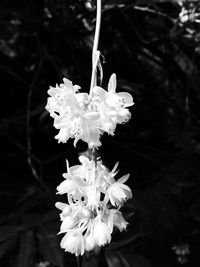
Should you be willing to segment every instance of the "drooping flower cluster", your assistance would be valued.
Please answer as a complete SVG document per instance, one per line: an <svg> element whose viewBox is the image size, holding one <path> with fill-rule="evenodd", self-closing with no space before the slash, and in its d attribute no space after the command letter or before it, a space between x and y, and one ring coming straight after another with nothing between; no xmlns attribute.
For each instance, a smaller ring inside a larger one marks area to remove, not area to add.
<svg viewBox="0 0 200 267"><path fill-rule="evenodd" d="M127 223L124 219L119 209L127 199L131 198L132 194L130 188L124 184L129 177L129 175L125 175L117 181L115 178L117 172L118 162L114 167L112 171L109 171L102 163L100 159L95 160L91 160L84 156L80 156L79 159L82 164L69 167L68 162L67 163L67 173L62 174L65 179L57 188L59 194L67 194L68 204L57 202L56 207L62 211L60 215L61 221L60 233L64 233L65 234L61 242L61 247L67 251L75 254L76 256L81 255L86 251L91 251L97 246L102 246L111 242L111 235L113 231L113 226L117 227L121 231L126 229Z"/></svg>
<svg viewBox="0 0 200 267"><path fill-rule="evenodd" d="M48 93L50 96L47 103L46 108L54 119L54 127L60 131L55 137L59 142L66 143L69 138L74 138L74 146L80 139L88 143L89 148L101 146L100 137L104 132L113 135L117 124L119 124L127 122L131 116L128 108L134 104L132 96L126 92L122 92L116 93L116 75L112 74L109 81L107 91L96 85L92 90L91 94L78 92L81 88L77 85L73 85L71 81L65 78L63 79L63 83L54 87L50 87Z"/></svg>

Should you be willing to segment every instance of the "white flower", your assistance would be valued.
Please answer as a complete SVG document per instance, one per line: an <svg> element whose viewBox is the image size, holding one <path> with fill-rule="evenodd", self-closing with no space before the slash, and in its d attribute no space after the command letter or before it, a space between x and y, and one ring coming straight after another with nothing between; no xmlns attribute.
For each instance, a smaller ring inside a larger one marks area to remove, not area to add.
<svg viewBox="0 0 200 267"><path fill-rule="evenodd" d="M46 108L50 113L50 115L54 118L58 117L58 116L70 111L71 106L75 104L75 96L74 98L75 92L81 87L79 87L75 85L74 87L71 81L65 78L63 80L64 83L59 85L58 87L57 83L55 88L50 86L50 90L49 88L48 93L50 96L48 99L47 103Z"/></svg>
<svg viewBox="0 0 200 267"><path fill-rule="evenodd" d="M71 209L70 205L68 205L63 209L62 214L62 216L66 217L67 216L71 214L72 208Z"/></svg>
<svg viewBox="0 0 200 267"><path fill-rule="evenodd" d="M76 177L73 177L71 181L71 179L67 179L60 184L57 188L59 194L63 194L67 193L70 194L74 194L72 195L79 197L77 196L81 195L82 191L84 187L84 181L83 181L80 179Z"/></svg>
<svg viewBox="0 0 200 267"><path fill-rule="evenodd" d="M84 251L84 239L82 234L81 231L80 232L78 228L78 230L70 231L67 233L65 235L62 239L61 242L61 248L65 249L65 251L67 251L76 255L76 256L83 255Z"/></svg>
<svg viewBox="0 0 200 267"><path fill-rule="evenodd" d="M124 229L125 231L128 224L123 217L121 212L117 210L116 209L113 213L113 225L118 228L121 233Z"/></svg>
<svg viewBox="0 0 200 267"><path fill-rule="evenodd" d="M115 209L104 209L104 213L102 214L102 218L103 220L109 228L111 233L113 232L114 225L116 227L121 231L126 230L126 228L128 224L123 217L121 212L119 210Z"/></svg>
<svg viewBox="0 0 200 267"><path fill-rule="evenodd" d="M70 206L68 204L61 202L56 202L55 204L56 208L57 208L62 211L63 211L65 207Z"/></svg>
<svg viewBox="0 0 200 267"><path fill-rule="evenodd" d="M183 5L181 11L179 14L179 18L181 23L183 24L189 22L193 22L200 23L200 14L196 8L195 7L193 3L193 6L190 7L186 9Z"/></svg>
<svg viewBox="0 0 200 267"><path fill-rule="evenodd" d="M111 239L111 235L109 227L103 222L97 218L96 222L94 224L94 238L97 244L97 245L102 246L108 243L110 243Z"/></svg>
<svg viewBox="0 0 200 267"><path fill-rule="evenodd" d="M85 250L89 252L93 250L97 245L94 237L93 231L91 228L89 232L88 230L84 237L85 246Z"/></svg>
<svg viewBox="0 0 200 267"><path fill-rule="evenodd" d="M89 147L97 146L101 145L99 140L101 132L99 128L99 124L98 120L100 116L89 104L89 95L86 93L79 93L80 86L75 85L73 86L72 82L64 77L63 83L58 86L54 87L50 87L48 91L49 96L47 103L46 108L54 119L54 127L60 131L55 137L59 142L66 143L69 138L74 138L74 146L81 139L88 143Z"/></svg>
<svg viewBox="0 0 200 267"><path fill-rule="evenodd" d="M69 230L74 228L76 223L75 219L71 216L65 216L67 217L63 217L63 221L61 225L60 232L61 233L67 232Z"/></svg>
<svg viewBox="0 0 200 267"><path fill-rule="evenodd" d="M103 165L102 161L98 158L96 160L88 158L82 154L79 158L81 164L69 167L68 160L67 163L67 173L62 174L65 179L57 188L59 194L67 194L68 204L57 202L56 207L61 210L60 218L62 222L60 229L60 233L66 233L65 237L62 239L61 246L67 251L79 255L84 251L91 251L98 246L103 246L111 242L111 233L113 232L113 228L116 227L121 231L126 229L127 223L118 209L114 208L110 209L110 203L114 206L120 207L124 202L126 200L132 196L130 188L124 184L130 175L125 175L117 181L114 178L118 172L117 168L118 164L117 162L111 172Z"/></svg>
<svg viewBox="0 0 200 267"><path fill-rule="evenodd" d="M100 191L96 188L93 186L89 186L86 191L86 195L87 207L90 207L93 211L96 208L97 209L99 205L100 201Z"/></svg>
<svg viewBox="0 0 200 267"><path fill-rule="evenodd" d="M131 106L135 103L133 103L133 99L132 97L129 93L123 92L116 93L116 89L117 83L116 78L116 74L113 73L110 78L108 85L108 92L106 96L106 102L109 106L113 106L114 107L118 110Z"/></svg>
<svg viewBox="0 0 200 267"><path fill-rule="evenodd" d="M113 135L117 124L120 124L126 122L130 119L131 115L127 108L133 105L133 98L129 93L123 92L116 93L116 74L111 75L108 85L108 91L104 90L103 88L96 86L92 89L92 95L90 96L86 93L80 93L79 91L80 87L76 85L73 86L72 82L64 77L63 83L55 87L51 87L48 91L49 96L47 103L46 108L54 119L54 127L60 131L55 137L59 142L66 143L69 138L74 138L74 147L80 139L87 143L88 143L89 148L97 147L101 146L100 138L104 131Z"/></svg>
<svg viewBox="0 0 200 267"><path fill-rule="evenodd" d="M68 164L68 160L67 162L67 170L68 172L63 174L63 176L66 180L63 181L57 188L59 194L63 194L67 193L68 195L72 195L76 198L77 198L81 197L85 189L86 183L82 176L81 175L81 165L76 165L72 167L69 167Z"/></svg>
<svg viewBox="0 0 200 267"><path fill-rule="evenodd" d="M62 213L60 215L61 220L65 219L63 218L70 215L72 211L72 209L70 205L60 202L57 202L55 205L56 207L62 211Z"/></svg>
<svg viewBox="0 0 200 267"><path fill-rule="evenodd" d="M117 181L115 181L109 186L108 191L107 189L109 195L110 201L113 206L120 206L128 199L132 198L132 195L131 190L128 186L124 184L128 179L129 178L129 174L125 175ZM113 179L114 181L114 178Z"/></svg>
<svg viewBox="0 0 200 267"><path fill-rule="evenodd" d="M93 160L89 160L86 156L83 155L79 157L79 161L81 162L81 165L79 165L79 176L86 181L88 185L91 184L93 184L95 180L95 162Z"/></svg>
<svg viewBox="0 0 200 267"><path fill-rule="evenodd" d="M99 99L99 106L101 117L100 119L101 123L101 130L102 130L113 135L117 124L120 124L126 122L130 119L131 115L131 114L127 108L128 107L132 106L134 104L132 96L129 93L123 92L116 93L116 75L112 74L109 81L108 86L108 91L104 90L104 89L98 86L97 86L93 88L93 92L94 98Z"/></svg>

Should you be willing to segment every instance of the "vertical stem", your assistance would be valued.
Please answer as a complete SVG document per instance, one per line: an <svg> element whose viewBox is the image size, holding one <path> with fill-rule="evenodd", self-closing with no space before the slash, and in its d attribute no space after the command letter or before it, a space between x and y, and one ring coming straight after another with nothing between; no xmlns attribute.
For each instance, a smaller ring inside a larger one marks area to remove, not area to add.
<svg viewBox="0 0 200 267"><path fill-rule="evenodd" d="M77 263L77 267L80 267L80 257L78 256L76 256Z"/></svg>
<svg viewBox="0 0 200 267"><path fill-rule="evenodd" d="M93 88L96 84L97 77L96 76L96 67L97 67L95 63L95 55L98 49L99 37L100 32L101 18L101 1L103 0L97 0L96 17L95 35L94 39L92 55L92 73L91 78L90 91L89 93L91 97L92 90Z"/></svg>

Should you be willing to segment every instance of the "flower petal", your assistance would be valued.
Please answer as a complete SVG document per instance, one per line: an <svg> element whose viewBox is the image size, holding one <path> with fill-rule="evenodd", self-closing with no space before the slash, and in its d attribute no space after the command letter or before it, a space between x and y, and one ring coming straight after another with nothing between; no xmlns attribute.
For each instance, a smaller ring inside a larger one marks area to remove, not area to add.
<svg viewBox="0 0 200 267"><path fill-rule="evenodd" d="M116 91L117 82L116 75L117 74L113 73L110 78L109 80L108 87L108 92L115 93Z"/></svg>
<svg viewBox="0 0 200 267"><path fill-rule="evenodd" d="M119 183L124 183L129 179L130 175L131 174L127 174L121 177L121 178L116 181Z"/></svg>
<svg viewBox="0 0 200 267"><path fill-rule="evenodd" d="M120 92L116 94L118 95L118 96L123 99L124 103L124 107L128 107L134 105L133 98L134 97L130 96L132 95L126 92Z"/></svg>

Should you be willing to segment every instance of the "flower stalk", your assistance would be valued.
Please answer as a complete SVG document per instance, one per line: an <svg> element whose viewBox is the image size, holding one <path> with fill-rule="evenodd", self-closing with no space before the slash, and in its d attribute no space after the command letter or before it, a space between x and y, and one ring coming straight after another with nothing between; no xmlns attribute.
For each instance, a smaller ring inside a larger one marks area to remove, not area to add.
<svg viewBox="0 0 200 267"><path fill-rule="evenodd" d="M93 46L92 55L92 71L90 87L90 91L89 93L91 97L92 91L92 90L97 83L97 67L99 59L98 47L100 31L101 21L101 1L103 0L97 0L96 15L96 20L95 33Z"/></svg>

